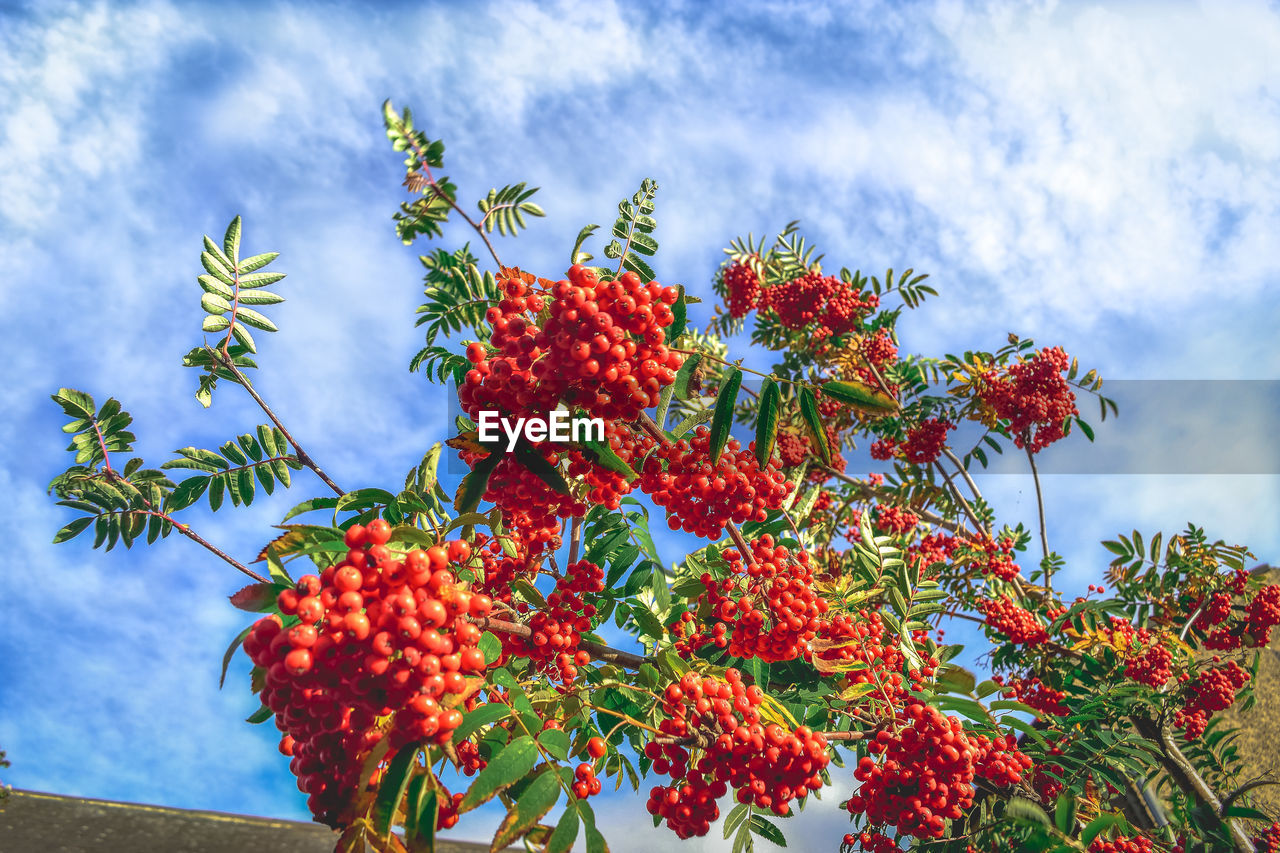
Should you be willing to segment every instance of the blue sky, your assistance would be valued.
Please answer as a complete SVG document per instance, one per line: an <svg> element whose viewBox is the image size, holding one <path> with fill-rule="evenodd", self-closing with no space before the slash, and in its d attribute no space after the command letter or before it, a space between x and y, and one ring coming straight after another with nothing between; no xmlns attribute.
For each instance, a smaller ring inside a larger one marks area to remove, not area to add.
<svg viewBox="0 0 1280 853"><path fill-rule="evenodd" d="M1280 9L1264 2L1185 4L657 4L64 4L41 2L0 6L0 325L8 365L0 392L0 488L10 499L0 525L12 556L0 579L0 743L14 763L4 780L25 788L303 819L305 808L268 729L240 722L256 707L238 660L225 691L216 690L222 648L246 620L224 602L239 576L176 537L154 548L107 554L48 542L67 517L43 493L48 479L65 465L59 413L46 396L62 384L121 400L134 415L140 454L158 465L176 446L212 446L262 421L245 396L222 392L210 413L199 408L179 357L199 339L199 241L243 213L246 251L281 251L281 333L261 342L262 390L311 452L346 489L395 482L445 430L441 393L403 369L420 342L412 324L424 247L403 248L390 227L403 169L383 137L378 109L384 97L412 105L420 125L447 142L447 171L470 199L512 180L529 180L549 215L503 254L528 269L558 270L580 225L604 220L645 175L659 179L657 274L706 294L723 245L739 232L771 233L797 217L832 262L872 272L908 266L931 273L943 296L899 326L906 347L931 353L998 346L1011 329L1066 349L1111 379L1277 379L1280 266ZM1053 541L1080 587L1100 577L1106 558L1097 540L1131 529L1176 531L1189 519L1273 562L1280 558L1280 484L1275 476L1047 476ZM200 519L205 535L240 556L255 552L285 508L320 489L300 475L295 488L242 511ZM650 849L639 804L620 797L603 800L617 850ZM1274 408L1216 410L1190 401L1173 414L1179 423L1251 422L1274 435ZM989 476L983 485L1007 521L1031 520L1028 478ZM844 822L812 813L794 822L792 849L832 849ZM493 816L464 821L460 835L487 839ZM689 849L720 849L714 835Z"/></svg>

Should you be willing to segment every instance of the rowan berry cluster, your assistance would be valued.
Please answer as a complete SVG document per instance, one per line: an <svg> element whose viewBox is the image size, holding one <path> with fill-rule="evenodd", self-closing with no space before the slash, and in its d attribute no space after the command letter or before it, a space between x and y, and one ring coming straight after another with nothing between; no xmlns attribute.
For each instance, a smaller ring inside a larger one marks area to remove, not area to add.
<svg viewBox="0 0 1280 853"><path fill-rule="evenodd" d="M448 567L469 560L471 546L460 540L398 557L387 548L391 526L380 519L365 527L356 524L346 531L346 559L278 594L280 613L298 620L288 629L276 615L258 621L243 643L248 656L265 671L262 699L285 734L280 751L292 756L291 767L316 819L333 827L358 788L361 757L384 736L375 719L395 713L394 727L389 734L393 751L410 741L448 742L463 716L445 700L465 693L467 675L485 671L485 657L476 645L482 633L467 617L488 615L491 599L463 588Z"/></svg>
<svg viewBox="0 0 1280 853"><path fill-rule="evenodd" d="M623 475L594 463L580 450L572 449L568 452L569 462L567 472L570 477L578 479L587 485L586 502L601 505L610 510L616 510L620 505L621 499L633 490L636 484L627 480ZM654 439L638 433L621 423L611 421L605 423L605 440L618 457L629 464L645 455L654 445Z"/></svg>
<svg viewBox="0 0 1280 853"><path fill-rule="evenodd" d="M723 271L723 282L727 305L730 315L735 318L743 317L757 305L761 294L760 282L756 272L748 265L734 263Z"/></svg>
<svg viewBox="0 0 1280 853"><path fill-rule="evenodd" d="M1014 677L1008 678L995 674L991 679L1004 688L1003 696L1021 702L1045 715L1054 716L1064 716L1070 711L1060 703L1066 696L1065 691L1057 690L1043 683L1039 677L1021 678Z"/></svg>
<svg viewBox="0 0 1280 853"><path fill-rule="evenodd" d="M690 672L665 690L662 707L666 717L659 726L665 738L646 745L645 755L653 761L653 772L671 777L672 785L653 787L646 806L650 813L665 819L667 824L681 839L704 835L719 815L717 800L731 789L736 791L738 801L785 816L791 812L791 802L801 800L824 785L821 773L829 763L826 738L803 725L790 732L776 724L762 724L758 708L765 696L759 686L746 686L738 670L730 668L722 679ZM702 755L691 767L692 754L683 744L694 743L701 747Z"/></svg>
<svg viewBox="0 0 1280 853"><path fill-rule="evenodd" d="M896 826L898 834L924 838L940 838L944 832L947 819L960 819L973 803L975 776L981 776L999 788L1017 783L1032 765L1031 759L1016 749L1013 739L1001 736L993 739L966 732L961 721L913 699L899 709L894 727L881 729L867 744L869 754L860 759L853 778L862 784L845 805L852 814L864 814L869 825Z"/></svg>
<svg viewBox="0 0 1280 853"><path fill-rule="evenodd" d="M722 555L728 564L729 576L717 581L707 572L701 577L706 591L699 597L700 604L705 602L714 618L727 627L723 632L713 630L716 637L726 637L730 655L743 658L758 657L768 663L809 657L808 644L816 634L829 605L812 588L813 572L808 552L801 551L793 555L787 548L775 545L773 538L767 535L748 543L752 559L745 561L737 549L728 549ZM706 625L697 627L692 637L677 645L684 651L705 644Z"/></svg>
<svg viewBox="0 0 1280 853"><path fill-rule="evenodd" d="M762 470L751 449L743 449L736 439L730 438L716 463L710 463L710 431L704 426L698 428L692 437L663 445L647 456L640 477L641 489L667 510L668 526L718 541L727 522L743 523L749 520L764 521L767 510L778 508L792 488L772 459Z"/></svg>
<svg viewBox="0 0 1280 853"><path fill-rule="evenodd" d="M1173 675L1173 653L1166 647L1157 643L1149 644L1145 650L1128 658L1125 669L1125 676L1136 682L1156 688L1163 687Z"/></svg>
<svg viewBox="0 0 1280 853"><path fill-rule="evenodd" d="M820 625L814 642L815 658L822 661L821 669L844 669L851 664L862 665L844 672L844 684L848 687L864 684L871 685L874 689L869 695L869 701L878 714L891 714L908 689L903 674L905 660L896 636L890 633L878 611L861 610L854 616L839 612ZM931 669L936 663L930 660L926 666Z"/></svg>
<svg viewBox="0 0 1280 853"><path fill-rule="evenodd" d="M918 542L913 544L906 549L906 558L923 573L936 564L950 561L963 543L961 539L942 533L931 533L922 536Z"/></svg>
<svg viewBox="0 0 1280 853"><path fill-rule="evenodd" d="M1117 835L1110 838L1098 837L1088 846L1089 853L1153 853L1157 850L1152 841L1144 836L1133 836Z"/></svg>
<svg viewBox="0 0 1280 853"><path fill-rule="evenodd" d="M558 282L551 291L550 314L538 343L548 351L537 378L564 377L571 383L564 398L598 418L633 421L641 411L657 404L661 389L672 382L683 358L666 347L664 330L675 320L671 307L679 297L678 289L653 282L644 283L630 270L616 280L599 280L593 270L576 264L568 270L569 279Z"/></svg>
<svg viewBox="0 0 1280 853"><path fill-rule="evenodd" d="M1212 715L1231 706L1234 702L1237 693L1250 679L1249 673L1233 660L1224 665L1209 668L1188 685L1184 706L1175 713L1174 726L1183 730L1187 740L1195 740L1204 732Z"/></svg>
<svg viewBox="0 0 1280 853"><path fill-rule="evenodd" d="M1005 595L997 599L979 599L978 604L984 615L986 624L1015 644L1024 645L1035 645L1048 641L1048 635L1044 627L1033 613L1016 604Z"/></svg>
<svg viewBox="0 0 1280 853"><path fill-rule="evenodd" d="M578 657L578 648L582 633L592 629L591 619L596 615L596 607L584 601L583 595L602 593L604 573L600 567L584 559L567 566L564 576L558 579L554 590L547 598L547 609L536 612L528 623L532 633L525 646L525 652L533 662L548 665L553 659L563 682L572 682L577 675L577 666L589 663L589 656Z"/></svg>
<svg viewBox="0 0 1280 853"><path fill-rule="evenodd" d="M776 450L782 467L788 468L808 462L813 456L808 438L789 430L778 431L775 443Z"/></svg>
<svg viewBox="0 0 1280 853"><path fill-rule="evenodd" d="M1059 347L1043 349L1027 360L1013 364L1002 370L990 369L979 377L978 396L998 417L1009 422L1009 431L1017 448L1029 447L1033 453L1064 437L1064 426L1068 417L1078 414L1074 393L1062 375L1070 366L1070 357Z"/></svg>
<svg viewBox="0 0 1280 853"><path fill-rule="evenodd" d="M548 547L552 550L559 545L560 519L583 516L589 507L581 498L557 491L527 467L515 456L504 456L497 464L488 481L483 498L501 508L510 527L528 539L531 551L537 553ZM549 443L544 443L529 450L540 456L551 466L557 466L563 451L558 451ZM463 459L474 465L474 457L468 453L462 453ZM604 482L604 474L610 473L601 468L602 473L596 483ZM599 468L583 459L579 465Z"/></svg>
<svg viewBox="0 0 1280 853"><path fill-rule="evenodd" d="M1206 637L1205 647L1215 650L1234 650L1243 647L1262 647L1270 642L1271 631L1280 621L1280 585L1267 585L1252 596L1246 606L1242 619L1232 619L1232 596L1226 592L1217 592L1209 595L1195 624L1200 627L1218 626ZM1238 595L1243 589L1232 589ZM1248 577L1239 572L1238 577ZM1243 587L1242 583L1233 585Z"/></svg>
<svg viewBox="0 0 1280 853"><path fill-rule="evenodd" d="M774 312L784 327L794 330L807 329L815 341L845 334L858 327L862 320L878 306L880 299L873 293L863 293L852 284L834 276L824 276L819 272L808 272L791 281L769 287L761 295L760 306Z"/></svg>
<svg viewBox="0 0 1280 853"><path fill-rule="evenodd" d="M918 516L895 505L889 504L878 504L873 515L875 526L888 533L895 534L902 534L915 528L919 522Z"/></svg>
<svg viewBox="0 0 1280 853"><path fill-rule="evenodd" d="M1275 822L1267 830L1260 835L1254 837L1253 842L1257 853L1280 853L1280 822Z"/></svg>
<svg viewBox="0 0 1280 853"><path fill-rule="evenodd" d="M944 419L926 419L908 431L905 441L896 449L908 463L927 466L938 459L946 445L947 433L957 427Z"/></svg>
<svg viewBox="0 0 1280 853"><path fill-rule="evenodd" d="M1020 567L1012 560L1016 542L1010 537L1002 537L997 540L985 535L979 535L962 540L964 555L967 563L976 568L984 575L993 575L1009 583L1020 574Z"/></svg>

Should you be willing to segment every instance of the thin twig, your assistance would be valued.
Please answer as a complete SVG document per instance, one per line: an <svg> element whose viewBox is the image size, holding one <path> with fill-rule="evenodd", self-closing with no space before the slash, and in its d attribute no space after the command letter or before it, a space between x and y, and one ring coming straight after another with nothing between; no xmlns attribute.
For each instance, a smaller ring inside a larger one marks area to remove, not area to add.
<svg viewBox="0 0 1280 853"><path fill-rule="evenodd" d="M739 550L742 554L744 563L750 566L756 564L751 550L741 532L731 520L725 522L725 528Z"/></svg>
<svg viewBox="0 0 1280 853"><path fill-rule="evenodd" d="M577 562L581 544L582 528L582 518L575 516L571 520L570 547L567 565L571 565Z"/></svg>
<svg viewBox="0 0 1280 853"><path fill-rule="evenodd" d="M976 512L965 498L941 464L935 460L932 464L944 480L951 495L959 503L978 531L990 538L990 532Z"/></svg>
<svg viewBox="0 0 1280 853"><path fill-rule="evenodd" d="M442 198L473 228L483 241L499 269L504 267L497 254L483 227L477 223L458 205L457 201L440 187L437 183L428 164L426 154L416 142L411 133L405 135L427 177L428 184L437 195Z"/></svg>
<svg viewBox="0 0 1280 853"><path fill-rule="evenodd" d="M1036 493L1040 530L1040 535L1044 558L1048 559L1050 551L1048 542L1044 503L1041 486L1033 451L1028 443L1025 448L1032 474ZM1052 592L1048 570L1046 569L1045 585Z"/></svg>
<svg viewBox="0 0 1280 853"><path fill-rule="evenodd" d="M337 484L333 482L290 433L273 411L252 386L248 379L235 365L230 359L223 358L214 349L205 348L227 369L234 375L239 383L250 395L294 449L297 460L310 469L334 492L340 496L347 494Z"/></svg>

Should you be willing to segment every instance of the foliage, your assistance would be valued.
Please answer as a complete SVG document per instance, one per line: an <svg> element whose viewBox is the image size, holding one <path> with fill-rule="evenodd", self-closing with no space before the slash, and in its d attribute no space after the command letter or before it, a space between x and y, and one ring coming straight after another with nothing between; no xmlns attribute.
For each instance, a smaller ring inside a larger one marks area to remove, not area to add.
<svg viewBox="0 0 1280 853"><path fill-rule="evenodd" d="M1261 648L1280 619L1280 590L1248 574L1249 553L1191 526L1176 535L1132 533L1102 544L1114 557L1106 583L1074 596L1054 584L1066 563L1040 531L1002 525L968 469L1013 446L1028 458L1075 432L1094 438L1076 402L1093 395L1102 420L1117 413L1098 376L1062 352L1014 335L997 349L936 357L900 353L896 324L939 293L916 271L826 274L817 248L790 222L773 240L733 239L711 288L722 300L704 331L691 325L692 294L654 282L656 181L621 202L601 254L617 266L585 266L599 225L579 230L564 279L545 279L503 264L488 235L513 236L542 211L523 182L488 191L471 218L442 169L444 148L386 103L383 120L413 196L394 217L401 240L440 239L450 215L465 221L494 262L486 269L468 246L424 254L426 300L417 312L426 343L410 363L432 383L454 382L464 413L447 445L470 469L451 498L436 476L444 447L432 446L398 489L341 489L306 453L244 377L256 348L249 330L276 330L253 306L275 303L271 253L240 259L241 219L201 252L205 342L183 360L202 371L198 398L207 407L218 379L243 386L270 420L212 450L186 447L155 470L130 455L135 439L120 403L60 389L75 463L49 485L61 504L81 514L55 535L62 542L94 527L96 548L181 533L253 579L230 603L257 616L228 647L223 670L241 648L254 662L250 686L264 704L249 722L275 721L314 816L338 831L337 850L431 851L436 833L495 797L506 809L492 849L522 840L531 851L608 850L590 802L605 782L650 790L648 811L681 839L706 833L732 790L723 832L738 853L761 839L784 846L788 819L838 778L854 783L844 850L1248 850L1263 820L1219 712L1237 701L1247 708ZM297 503L249 570L175 518L206 496L212 510L290 486L305 467L332 492ZM556 405L606 421L605 440L521 440L512 454L477 438L481 410L542 419ZM956 618L979 622L991 643L989 679L964 670L939 630ZM701 541L672 565L664 560L651 532L655 512ZM749 323L751 343L777 356L769 372L751 370L729 352ZM861 442L892 470L855 478L843 454ZM632 638L630 650L607 647L599 636L608 624ZM976 442L954 447L951 430L964 421L979 426Z"/></svg>

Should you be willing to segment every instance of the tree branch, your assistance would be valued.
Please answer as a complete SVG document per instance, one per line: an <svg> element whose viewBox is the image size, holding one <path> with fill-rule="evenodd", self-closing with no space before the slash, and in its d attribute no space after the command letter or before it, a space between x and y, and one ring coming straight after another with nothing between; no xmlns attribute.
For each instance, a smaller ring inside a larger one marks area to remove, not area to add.
<svg viewBox="0 0 1280 853"><path fill-rule="evenodd" d="M231 360L211 348L205 347L222 366L231 372L264 412L293 448L298 461L313 471L335 494L341 496L346 493L335 483L328 476L291 435L277 416L252 386L248 379Z"/></svg>

